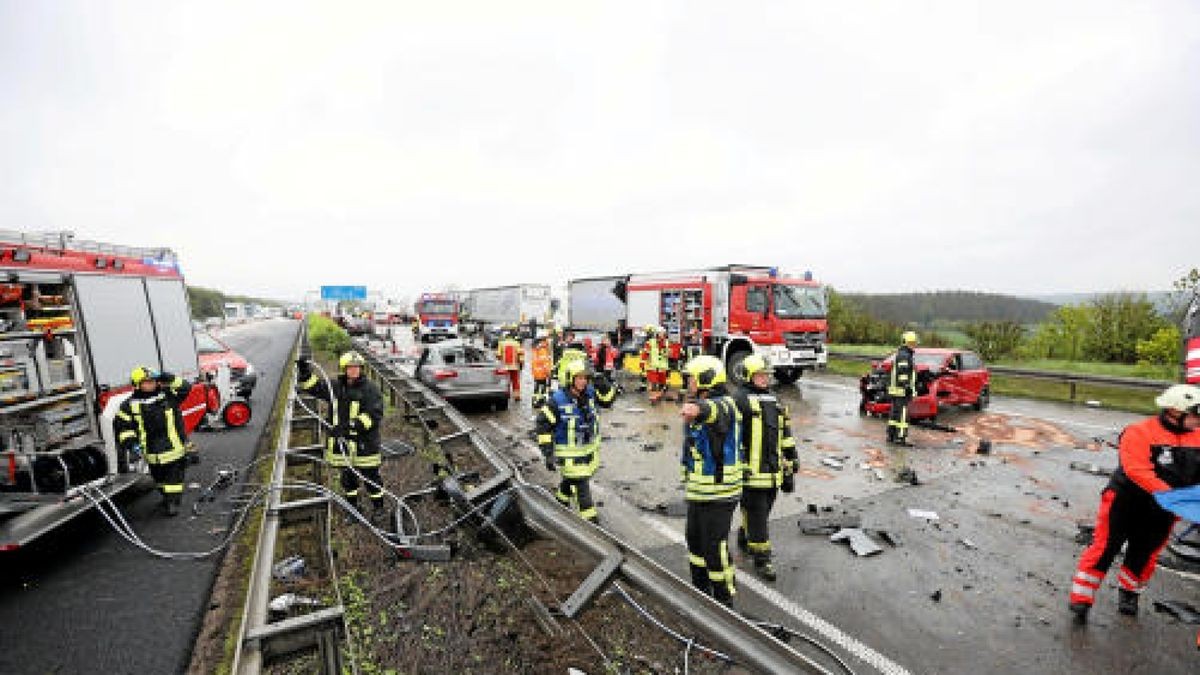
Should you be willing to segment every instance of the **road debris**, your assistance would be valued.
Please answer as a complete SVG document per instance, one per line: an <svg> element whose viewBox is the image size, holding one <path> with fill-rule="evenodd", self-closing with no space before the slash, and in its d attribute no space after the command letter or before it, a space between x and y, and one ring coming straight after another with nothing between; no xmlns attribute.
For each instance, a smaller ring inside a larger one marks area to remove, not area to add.
<svg viewBox="0 0 1200 675"><path fill-rule="evenodd" d="M304 559L298 555L294 555L285 558L276 563L272 567L272 576L279 581L294 581L304 576L306 569L306 564Z"/></svg>
<svg viewBox="0 0 1200 675"><path fill-rule="evenodd" d="M646 412L646 408L636 407L629 407L625 408L625 412L634 413L642 413Z"/></svg>
<svg viewBox="0 0 1200 675"><path fill-rule="evenodd" d="M991 440L982 437L978 442L976 450L976 454L981 455L987 455L991 453L992 445Z"/></svg>
<svg viewBox="0 0 1200 675"><path fill-rule="evenodd" d="M1071 469L1094 475L1106 477L1112 475L1113 469L1099 466L1098 464L1089 462L1073 461L1069 465Z"/></svg>
<svg viewBox="0 0 1200 675"><path fill-rule="evenodd" d="M646 443L642 445L641 450L647 452L656 452L662 449L663 445L661 442L652 442L650 443Z"/></svg>
<svg viewBox="0 0 1200 675"><path fill-rule="evenodd" d="M930 521L936 521L940 519L938 513L934 511L911 508L907 508L907 512L910 517L924 519Z"/></svg>
<svg viewBox="0 0 1200 675"><path fill-rule="evenodd" d="M323 606L319 600L299 595L295 593L284 593L271 600L268 606L271 612L279 614L285 614L295 607L312 607Z"/></svg>
<svg viewBox="0 0 1200 675"><path fill-rule="evenodd" d="M797 522L802 534L811 535L823 535L832 534L845 529L861 528L862 520L860 514L844 514L832 516L821 516L811 515L801 517Z"/></svg>
<svg viewBox="0 0 1200 675"><path fill-rule="evenodd" d="M873 474L878 481L884 481L886 478L885 474L883 470L879 468L872 469Z"/></svg>
<svg viewBox="0 0 1200 675"><path fill-rule="evenodd" d="M895 478L895 482L902 483L907 483L914 486L920 485L920 481L916 471L910 467L905 467L898 471Z"/></svg>
<svg viewBox="0 0 1200 675"><path fill-rule="evenodd" d="M841 470L845 467L842 461L838 459L830 457L824 457L820 460L823 465L839 470Z"/></svg>
<svg viewBox="0 0 1200 675"><path fill-rule="evenodd" d="M936 589L930 596L931 600L936 603L941 601L943 593L941 589Z"/></svg>
<svg viewBox="0 0 1200 675"><path fill-rule="evenodd" d="M829 537L831 542L837 542L848 541L851 549L857 556L864 557L878 554L884 551L866 532L859 528L846 528L840 530Z"/></svg>
<svg viewBox="0 0 1200 675"><path fill-rule="evenodd" d="M976 550L980 547L969 538L963 538L959 540L965 547L971 550Z"/></svg>

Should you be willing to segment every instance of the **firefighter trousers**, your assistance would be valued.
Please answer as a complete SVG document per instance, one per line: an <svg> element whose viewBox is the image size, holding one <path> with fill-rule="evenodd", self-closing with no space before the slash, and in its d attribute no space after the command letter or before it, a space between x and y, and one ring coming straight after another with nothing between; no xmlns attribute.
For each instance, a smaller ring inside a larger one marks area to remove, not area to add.
<svg viewBox="0 0 1200 675"><path fill-rule="evenodd" d="M728 549L728 541L733 515L738 503L736 499L710 501L688 501L685 537L693 586L725 605L731 605L735 591L735 575Z"/></svg>
<svg viewBox="0 0 1200 675"><path fill-rule="evenodd" d="M181 503L185 477L186 457L171 462L158 464L149 464L149 469L152 477L156 482L165 502Z"/></svg>
<svg viewBox="0 0 1200 675"><path fill-rule="evenodd" d="M1153 573L1159 553L1166 544L1176 516L1161 508L1150 494L1136 488L1115 489L1110 487L1102 492L1092 543L1081 554L1070 592L1070 603L1093 604L1096 593L1122 545L1126 546L1118 578L1121 589L1137 593L1142 592Z"/></svg>
<svg viewBox="0 0 1200 675"><path fill-rule="evenodd" d="M521 370L510 370L512 369L506 371L511 385L512 397L517 400L520 400L521 386Z"/></svg>
<svg viewBox="0 0 1200 675"><path fill-rule="evenodd" d="M549 393L549 379L535 379L532 400L532 405L537 408L545 404Z"/></svg>
<svg viewBox="0 0 1200 675"><path fill-rule="evenodd" d="M778 491L775 487L767 488L743 487L740 503L742 520L738 535L738 543L744 543L746 549L752 556L757 564L763 564L771 560L772 550L769 534L769 519Z"/></svg>
<svg viewBox="0 0 1200 675"><path fill-rule="evenodd" d="M891 442L906 442L909 426L908 409L911 398L904 395L904 397L891 397L887 434L887 440Z"/></svg>
<svg viewBox="0 0 1200 675"><path fill-rule="evenodd" d="M569 478L563 477L555 497L560 503L569 508L575 508L584 520L595 521L598 516L590 490L590 478L586 477Z"/></svg>

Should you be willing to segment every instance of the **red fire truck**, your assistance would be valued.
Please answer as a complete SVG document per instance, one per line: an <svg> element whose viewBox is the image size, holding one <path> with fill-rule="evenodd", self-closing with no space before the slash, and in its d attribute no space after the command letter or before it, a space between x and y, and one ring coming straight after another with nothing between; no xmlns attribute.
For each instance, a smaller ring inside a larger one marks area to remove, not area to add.
<svg viewBox="0 0 1200 675"><path fill-rule="evenodd" d="M1190 384L1200 384L1200 290L1194 294L1185 316L1183 330L1184 340L1183 351L1184 381Z"/></svg>
<svg viewBox="0 0 1200 675"><path fill-rule="evenodd" d="M825 366L827 359L825 347L827 329L825 288L808 273L799 278L781 274L776 267L730 265L707 269L574 280L569 283L569 324L575 329L611 332L626 329L635 331L649 324L664 328L670 340L680 343L688 353L709 353L722 358L735 376L738 364L752 353L759 353L769 362L778 381L790 385L805 371Z"/></svg>
<svg viewBox="0 0 1200 675"><path fill-rule="evenodd" d="M82 493L116 495L137 483L147 467L120 461L112 432L112 419L120 403L130 395L129 375L133 367L141 365L177 374L194 383L182 409L188 434L209 413L218 411L221 403L213 388L199 381L199 368L187 295L175 254L167 249L138 248L75 240L70 233L25 233L0 230L0 551L13 550L93 507Z"/></svg>
<svg viewBox="0 0 1200 675"><path fill-rule="evenodd" d="M415 304L414 308L419 324L419 333L417 337L423 342L427 342L456 337L458 336L459 314L459 303L452 295L445 293L423 293Z"/></svg>

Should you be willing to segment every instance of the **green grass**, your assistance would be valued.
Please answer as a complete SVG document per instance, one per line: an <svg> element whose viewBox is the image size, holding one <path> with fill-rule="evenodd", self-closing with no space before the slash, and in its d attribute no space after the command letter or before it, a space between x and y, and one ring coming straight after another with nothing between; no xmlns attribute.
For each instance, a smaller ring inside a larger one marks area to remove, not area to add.
<svg viewBox="0 0 1200 675"><path fill-rule="evenodd" d="M1178 375L1178 366L1172 365L1144 366L1146 365L1072 361L1048 359L1032 360L1002 359L988 364L1035 370L1082 374L1174 381ZM897 347L882 345L842 345L832 344L827 347L832 351L865 356L882 357L893 351Z"/></svg>

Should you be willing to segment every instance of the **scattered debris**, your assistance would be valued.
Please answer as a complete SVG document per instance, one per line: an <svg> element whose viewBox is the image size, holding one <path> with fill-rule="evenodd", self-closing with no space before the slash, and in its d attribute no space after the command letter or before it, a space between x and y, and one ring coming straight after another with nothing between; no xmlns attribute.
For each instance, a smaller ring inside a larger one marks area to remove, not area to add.
<svg viewBox="0 0 1200 675"><path fill-rule="evenodd" d="M908 508L907 512L910 517L925 519L929 521L935 521L941 519L936 511Z"/></svg>
<svg viewBox="0 0 1200 675"><path fill-rule="evenodd" d="M977 544L968 538L963 538L959 540L965 547L971 550L976 550L979 548Z"/></svg>
<svg viewBox="0 0 1200 675"><path fill-rule="evenodd" d="M646 443L642 445L641 450L647 452L655 452L661 450L663 445L661 442L652 442L650 443Z"/></svg>
<svg viewBox="0 0 1200 675"><path fill-rule="evenodd" d="M871 539L871 538L866 532L859 528L846 528L840 530L829 537L831 542L837 542L848 541L851 549L857 556L864 557L881 553L883 549Z"/></svg>
<svg viewBox="0 0 1200 675"><path fill-rule="evenodd" d="M914 486L919 485L920 483L917 473L910 467L905 467L897 472L895 482L902 483L907 483Z"/></svg>
<svg viewBox="0 0 1200 675"><path fill-rule="evenodd" d="M1159 612L1165 613L1187 624L1200 624L1200 611L1191 605L1180 601L1159 601L1155 600L1153 604L1154 609Z"/></svg>
<svg viewBox="0 0 1200 675"><path fill-rule="evenodd" d="M832 534L845 529L860 528L862 523L860 514L846 514L838 516L805 516L800 518L797 523L802 533L808 535L819 535Z"/></svg>
<svg viewBox="0 0 1200 675"><path fill-rule="evenodd" d="M279 581L291 581L299 579L305 574L306 566L305 560L300 555L294 555L285 558L276 563L272 567L272 576Z"/></svg>
<svg viewBox="0 0 1200 675"><path fill-rule="evenodd" d="M839 470L842 470L844 466L843 462L837 459L830 457L824 457L820 460L823 465Z"/></svg>
<svg viewBox="0 0 1200 675"><path fill-rule="evenodd" d="M285 614L295 607L312 607L321 606L322 604L319 600L291 593L286 593L276 597L270 601L268 606L270 611L279 614Z"/></svg>
<svg viewBox="0 0 1200 675"><path fill-rule="evenodd" d="M890 532L886 530L868 530L869 533L877 537L890 547L895 548L899 546L899 540Z"/></svg>
<svg viewBox="0 0 1200 675"><path fill-rule="evenodd" d="M981 455L987 455L991 453L992 445L990 440L982 437L978 442L976 450L976 454Z"/></svg>
<svg viewBox="0 0 1200 675"><path fill-rule="evenodd" d="M886 477L884 472L881 468L876 468L872 470L876 480L880 481L884 481Z"/></svg>
<svg viewBox="0 0 1200 675"><path fill-rule="evenodd" d="M819 511L817 504L808 504L807 509L808 513L813 514L817 514Z"/></svg>
<svg viewBox="0 0 1200 675"><path fill-rule="evenodd" d="M614 428L622 428L626 426L626 422L616 421L606 423L610 426Z"/></svg>
<svg viewBox="0 0 1200 675"><path fill-rule="evenodd" d="M1106 477L1112 475L1113 469L1099 466L1096 463L1073 461L1069 464L1071 469L1094 475L1102 476Z"/></svg>
<svg viewBox="0 0 1200 675"><path fill-rule="evenodd" d="M636 407L629 407L624 410L630 413L642 413L646 412L646 408Z"/></svg>
<svg viewBox="0 0 1200 675"><path fill-rule="evenodd" d="M935 603L940 602L943 594L941 589L937 589L930 595L930 599Z"/></svg>

